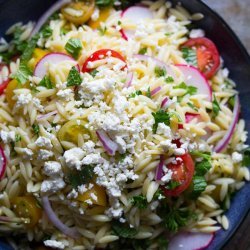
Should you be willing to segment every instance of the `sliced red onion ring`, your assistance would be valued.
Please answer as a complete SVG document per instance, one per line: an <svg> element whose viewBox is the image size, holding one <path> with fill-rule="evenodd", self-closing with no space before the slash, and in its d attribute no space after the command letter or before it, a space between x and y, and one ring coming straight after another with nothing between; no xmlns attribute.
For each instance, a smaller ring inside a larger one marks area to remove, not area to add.
<svg viewBox="0 0 250 250"><path fill-rule="evenodd" d="M43 196L42 199L43 208L47 216L53 225L59 230L66 235L72 238L78 238L80 235L76 228L71 228L61 222L58 217L53 210L50 203L48 196Z"/></svg>
<svg viewBox="0 0 250 250"><path fill-rule="evenodd" d="M156 181L160 181L163 175L164 158L164 157L163 155L160 156L160 160L159 164L156 169L155 175L155 179Z"/></svg>
<svg viewBox="0 0 250 250"><path fill-rule="evenodd" d="M0 180L2 179L5 173L7 164L7 160L3 149L0 145Z"/></svg>
<svg viewBox="0 0 250 250"><path fill-rule="evenodd" d="M162 101L161 105L161 109L165 109L169 107L172 103L174 103L169 97L165 97Z"/></svg>
<svg viewBox="0 0 250 250"><path fill-rule="evenodd" d="M129 72L127 76L126 82L125 83L125 87L129 88L131 86L133 79L133 72Z"/></svg>
<svg viewBox="0 0 250 250"><path fill-rule="evenodd" d="M118 149L118 145L110 139L106 132L102 129L100 129L96 131L96 133L99 139L103 145L103 146L108 153L113 156Z"/></svg>
<svg viewBox="0 0 250 250"><path fill-rule="evenodd" d="M37 116L37 120L42 120L47 119L52 116L57 114L59 112L55 110L55 111L50 112L46 114Z"/></svg>
<svg viewBox="0 0 250 250"><path fill-rule="evenodd" d="M79 72L80 70L79 66L77 63L72 57L66 54L57 52L55 53L50 53L46 55L39 61L35 67L34 74L37 77L41 78L41 79L46 75L47 71L46 65L47 63L51 63L56 65L63 61L70 61L74 62L76 67Z"/></svg>
<svg viewBox="0 0 250 250"><path fill-rule="evenodd" d="M233 111L232 122L224 136L217 144L214 148L214 150L217 154L218 153L224 150L228 144L229 143L234 131L237 124L239 118L240 108L239 96L237 94L235 97L235 102Z"/></svg>
<svg viewBox="0 0 250 250"><path fill-rule="evenodd" d="M152 95L150 96L154 96L155 95L162 89L161 86L158 87L152 90L150 94Z"/></svg>
<svg viewBox="0 0 250 250"><path fill-rule="evenodd" d="M33 36L37 33L39 32L39 31L42 27L47 21L51 15L52 15L57 11L63 6L71 2L73 0L59 0L54 4L41 16L33 30L30 36L32 37Z"/></svg>
<svg viewBox="0 0 250 250"><path fill-rule="evenodd" d="M186 123L190 123L193 119L197 118L197 119L201 117L199 116L201 115L187 112L185 115L185 121Z"/></svg>
<svg viewBox="0 0 250 250"><path fill-rule="evenodd" d="M177 234L170 240L170 242L168 248L168 250L201 250L207 248L211 243L214 237L214 234L204 233L193 233L185 232L181 232Z"/></svg>

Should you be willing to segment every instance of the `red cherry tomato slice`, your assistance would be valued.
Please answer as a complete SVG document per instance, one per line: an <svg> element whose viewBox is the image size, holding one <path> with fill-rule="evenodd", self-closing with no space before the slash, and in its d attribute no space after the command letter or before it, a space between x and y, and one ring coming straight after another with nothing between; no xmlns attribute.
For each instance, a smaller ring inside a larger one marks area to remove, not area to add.
<svg viewBox="0 0 250 250"><path fill-rule="evenodd" d="M195 166L193 161L190 155L189 154L185 154L177 158L181 158L182 162L177 160L177 164L168 164L167 168L171 170L173 172L172 176L172 180L178 182L180 185L175 188L170 190L165 187L162 186L162 190L164 191L165 196L177 196L179 195L188 188L192 181L193 176L194 174Z"/></svg>
<svg viewBox="0 0 250 250"><path fill-rule="evenodd" d="M218 69L220 65L220 56L218 51L215 45L210 39L202 37L198 37L200 38L196 38L190 39L182 45L182 48L191 48L196 50L198 68L205 76L207 79L211 79L214 76Z"/></svg>
<svg viewBox="0 0 250 250"><path fill-rule="evenodd" d="M10 80L8 79L6 80L0 84L0 95L3 94L4 91L8 84ZM6 66L5 64L1 63L0 66L0 72L1 72L3 67Z"/></svg>
<svg viewBox="0 0 250 250"><path fill-rule="evenodd" d="M89 62L92 62L104 59L108 57L111 57L116 58L126 63L125 59L119 52L109 49L102 49L95 52L87 58L87 59L83 65L82 70L82 72L90 72L94 69L93 68L89 68L88 65ZM127 67L126 64L123 69Z"/></svg>

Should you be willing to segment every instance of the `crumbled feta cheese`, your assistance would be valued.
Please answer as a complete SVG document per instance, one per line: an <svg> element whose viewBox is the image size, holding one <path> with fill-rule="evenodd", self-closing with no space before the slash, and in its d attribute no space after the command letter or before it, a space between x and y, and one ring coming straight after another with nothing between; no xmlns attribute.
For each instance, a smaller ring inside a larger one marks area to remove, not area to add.
<svg viewBox="0 0 250 250"><path fill-rule="evenodd" d="M194 38L203 37L205 36L205 34L204 30L200 29L192 29L190 32L190 38Z"/></svg>
<svg viewBox="0 0 250 250"><path fill-rule="evenodd" d="M38 154L37 159L39 160L43 160L43 161L47 160L53 156L54 155L53 152L43 149L40 149L38 152Z"/></svg>
<svg viewBox="0 0 250 250"><path fill-rule="evenodd" d="M56 249L65 249L65 247L66 247L64 243L59 241L53 240L45 240L44 243L45 246L50 247Z"/></svg>
<svg viewBox="0 0 250 250"><path fill-rule="evenodd" d="M73 90L71 89L63 89L65 90L60 90L57 92L57 96L67 101L69 101L71 96L72 96L73 92Z"/></svg>
<svg viewBox="0 0 250 250"><path fill-rule="evenodd" d="M91 140L87 141L86 143L84 143L82 147L84 151L86 151L87 154L94 153L95 149L95 143L92 141Z"/></svg>
<svg viewBox="0 0 250 250"><path fill-rule="evenodd" d="M177 155L184 155L186 151L184 150L186 149L181 148L177 148L174 150L174 154Z"/></svg>
<svg viewBox="0 0 250 250"><path fill-rule="evenodd" d="M15 140L15 131L13 131L7 132L2 130L1 132L0 130L0 136L3 142L7 144L7 143L14 142Z"/></svg>
<svg viewBox="0 0 250 250"><path fill-rule="evenodd" d="M45 162L44 167L44 172L47 176L54 177L59 175L61 176L63 175L61 165L59 162L53 161L47 161L49 162Z"/></svg>
<svg viewBox="0 0 250 250"><path fill-rule="evenodd" d="M22 148L18 150L19 152L19 153L23 154L23 158L26 159L32 159L33 153L31 149L26 148Z"/></svg>
<svg viewBox="0 0 250 250"><path fill-rule="evenodd" d="M32 102L37 109L38 110L41 112L44 112L44 108L41 104L40 100L37 98L33 98Z"/></svg>
<svg viewBox="0 0 250 250"><path fill-rule="evenodd" d="M35 142L35 144L39 147L43 147L49 149L51 149L53 146L50 139L45 137L41 137L41 135Z"/></svg>
<svg viewBox="0 0 250 250"><path fill-rule="evenodd" d="M50 180L46 180L42 182L41 188L41 192L46 193L48 192L55 193L64 188L66 184L65 183L63 179L61 178L55 178L57 179Z"/></svg>
<svg viewBox="0 0 250 250"><path fill-rule="evenodd" d="M82 164L81 160L82 160L85 155L85 152L80 148L76 148L78 147L65 151L65 152L63 156L66 164L67 164L67 167L71 168L75 168L79 170L81 168Z"/></svg>
<svg viewBox="0 0 250 250"><path fill-rule="evenodd" d="M157 134L167 136L165 137L170 138L172 137L171 128L163 123L159 123L158 126L157 130Z"/></svg>
<svg viewBox="0 0 250 250"><path fill-rule="evenodd" d="M16 108L19 108L29 104L32 100L32 95L29 93L22 93L18 95L17 96Z"/></svg>
<svg viewBox="0 0 250 250"><path fill-rule="evenodd" d="M234 163L240 163L243 159L243 158L242 154L238 153L239 152L234 152L232 155L232 159Z"/></svg>
<svg viewBox="0 0 250 250"><path fill-rule="evenodd" d="M161 182L164 184L170 181L172 177L173 172L169 169L165 172L165 173L163 177L161 178Z"/></svg>
<svg viewBox="0 0 250 250"><path fill-rule="evenodd" d="M88 155L82 159L82 165L88 165L95 164L99 164L104 162L104 159L101 157L100 153L96 154L93 153Z"/></svg>
<svg viewBox="0 0 250 250"><path fill-rule="evenodd" d="M76 199L78 197L78 193L74 188L67 196L68 199Z"/></svg>

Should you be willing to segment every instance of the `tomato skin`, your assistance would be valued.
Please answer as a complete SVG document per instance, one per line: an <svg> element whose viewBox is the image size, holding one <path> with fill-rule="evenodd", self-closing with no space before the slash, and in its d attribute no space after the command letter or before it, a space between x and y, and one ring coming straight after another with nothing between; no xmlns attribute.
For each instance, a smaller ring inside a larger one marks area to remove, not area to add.
<svg viewBox="0 0 250 250"><path fill-rule="evenodd" d="M194 38L190 39L181 46L183 48L187 47L190 48L195 48L196 50L197 58L198 68L204 75L207 79L211 79L214 76L218 69L220 65L220 56L218 50L216 46L210 39L204 37L200 37L198 38Z"/></svg>
<svg viewBox="0 0 250 250"><path fill-rule="evenodd" d="M172 164L172 163L167 166L173 173L172 178L172 180L177 181L181 183L180 186L177 187L171 190L163 186L161 187L164 192L165 196L178 196L189 187L192 181L193 175L194 175L195 167L194 163L190 155L188 153L177 157L182 159L182 163Z"/></svg>
<svg viewBox="0 0 250 250"><path fill-rule="evenodd" d="M108 57L108 53L110 53L110 57L113 57L119 59L125 63L126 63L125 59L119 52L109 49L102 49L95 52L86 59L85 63L84 63L82 68L82 72L86 72L88 73L92 71L94 69L92 68L88 68L88 63L91 62L97 61L105 58ZM123 67L126 68L127 66Z"/></svg>

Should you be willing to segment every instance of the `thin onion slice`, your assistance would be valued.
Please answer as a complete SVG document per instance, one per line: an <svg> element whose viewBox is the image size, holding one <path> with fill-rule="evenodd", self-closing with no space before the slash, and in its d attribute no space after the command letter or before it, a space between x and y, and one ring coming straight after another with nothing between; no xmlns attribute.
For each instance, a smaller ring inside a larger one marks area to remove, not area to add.
<svg viewBox="0 0 250 250"><path fill-rule="evenodd" d="M161 105L161 109L167 109L170 105L174 103L169 97L166 97L162 100Z"/></svg>
<svg viewBox="0 0 250 250"><path fill-rule="evenodd" d="M156 169L155 175L155 179L156 181L160 181L163 175L164 158L164 157L163 155L160 156L160 160L159 164Z"/></svg>
<svg viewBox="0 0 250 250"><path fill-rule="evenodd" d="M162 87L161 89L161 86L160 86L156 88L151 91L150 94L152 96L156 95L160 90L161 92Z"/></svg>
<svg viewBox="0 0 250 250"><path fill-rule="evenodd" d="M5 173L7 164L7 160L3 149L0 145L0 180L2 179Z"/></svg>
<svg viewBox="0 0 250 250"><path fill-rule="evenodd" d="M132 85L133 77L133 72L129 72L127 76L126 82L125 83L125 87L128 88Z"/></svg>
<svg viewBox="0 0 250 250"><path fill-rule="evenodd" d="M113 156L114 154L115 156L115 154L118 149L118 145L110 139L106 132L102 129L100 129L96 131L96 133L103 146L108 153L109 154Z"/></svg>
<svg viewBox="0 0 250 250"><path fill-rule="evenodd" d="M73 0L59 0L54 4L41 16L33 30L30 36L31 37L35 35L35 34L39 32L43 25L46 23L50 16L51 16L63 6L71 2Z"/></svg>
<svg viewBox="0 0 250 250"><path fill-rule="evenodd" d="M42 198L42 202L44 210L47 216L53 225L59 230L66 235L72 238L78 238L80 235L76 228L71 228L61 222L60 220L53 210L50 203L48 196L43 196Z"/></svg>
<svg viewBox="0 0 250 250"><path fill-rule="evenodd" d="M42 120L50 118L52 116L57 114L59 112L55 110L56 111L53 111L43 115L39 115L37 118L37 120Z"/></svg>
<svg viewBox="0 0 250 250"><path fill-rule="evenodd" d="M168 250L201 250L207 248L211 243L214 237L214 234L208 233L193 233L185 232L181 232L177 234L170 240L170 242L168 248Z"/></svg>
<svg viewBox="0 0 250 250"><path fill-rule="evenodd" d="M185 121L186 123L190 123L193 119L197 118L198 120L200 117L200 115L199 114L191 113L187 112L186 114L185 112Z"/></svg>
<svg viewBox="0 0 250 250"><path fill-rule="evenodd" d="M233 111L232 122L224 136L217 144L214 148L214 151L217 153L222 152L226 147L230 141L230 139L231 139L236 126L239 119L240 107L239 97L237 94L235 97L235 102Z"/></svg>

